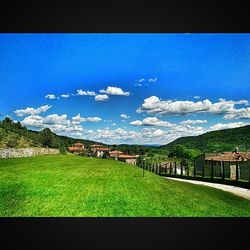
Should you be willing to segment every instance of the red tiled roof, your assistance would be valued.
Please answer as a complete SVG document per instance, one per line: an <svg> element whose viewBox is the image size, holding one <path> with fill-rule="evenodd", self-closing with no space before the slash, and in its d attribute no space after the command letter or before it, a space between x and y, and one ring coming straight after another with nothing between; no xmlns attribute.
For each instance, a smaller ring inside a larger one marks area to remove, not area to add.
<svg viewBox="0 0 250 250"><path fill-rule="evenodd" d="M94 145L90 145L90 147L99 147L103 145L95 144Z"/></svg>
<svg viewBox="0 0 250 250"><path fill-rule="evenodd" d="M95 149L98 151L109 151L111 149L103 147L100 147Z"/></svg>
<svg viewBox="0 0 250 250"><path fill-rule="evenodd" d="M123 152L118 150L113 150L115 151L111 151L108 153L113 154L123 154Z"/></svg>
<svg viewBox="0 0 250 250"><path fill-rule="evenodd" d="M85 144L80 143L76 143L73 145L78 146L83 146Z"/></svg>
<svg viewBox="0 0 250 250"><path fill-rule="evenodd" d="M223 161L228 161L226 162L233 161L245 161L249 159L250 159L250 152L225 152L222 154L216 154L208 156L205 157L205 160Z"/></svg>
<svg viewBox="0 0 250 250"><path fill-rule="evenodd" d="M71 151L79 151L83 150L83 149L76 147L68 147L68 150Z"/></svg>
<svg viewBox="0 0 250 250"><path fill-rule="evenodd" d="M124 154L120 154L122 155L118 155L118 158L127 159L136 159L136 156Z"/></svg>

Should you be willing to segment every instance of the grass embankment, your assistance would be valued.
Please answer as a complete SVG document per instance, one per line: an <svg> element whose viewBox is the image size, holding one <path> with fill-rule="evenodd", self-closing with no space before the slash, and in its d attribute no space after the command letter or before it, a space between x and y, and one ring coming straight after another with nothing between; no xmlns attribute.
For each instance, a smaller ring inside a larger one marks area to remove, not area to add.
<svg viewBox="0 0 250 250"><path fill-rule="evenodd" d="M144 179L139 168L120 162L109 160L71 156L53 155L55 156L41 156L28 158L0 159L0 216L250 216L250 201L226 192L208 187L168 180L147 171Z"/></svg>

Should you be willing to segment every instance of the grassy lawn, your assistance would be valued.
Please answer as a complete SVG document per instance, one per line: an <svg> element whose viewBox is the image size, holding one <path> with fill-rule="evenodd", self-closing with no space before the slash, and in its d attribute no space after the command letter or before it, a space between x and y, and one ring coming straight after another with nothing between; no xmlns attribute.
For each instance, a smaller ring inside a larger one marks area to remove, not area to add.
<svg viewBox="0 0 250 250"><path fill-rule="evenodd" d="M41 156L28 158L6 159L0 159L0 216L98 216L202 216L250 216L250 201L226 192L207 187L165 179L146 171L146 175L143 179L140 168L112 160L70 156L55 155L53 156Z"/></svg>

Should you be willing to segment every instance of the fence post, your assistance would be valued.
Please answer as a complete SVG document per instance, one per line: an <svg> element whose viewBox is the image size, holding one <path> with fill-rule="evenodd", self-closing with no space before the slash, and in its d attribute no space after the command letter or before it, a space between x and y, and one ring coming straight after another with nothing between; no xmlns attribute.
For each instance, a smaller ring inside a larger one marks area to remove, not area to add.
<svg viewBox="0 0 250 250"><path fill-rule="evenodd" d="M175 167L174 174L176 175L177 174L177 170L176 161L175 163Z"/></svg>
<svg viewBox="0 0 250 250"><path fill-rule="evenodd" d="M249 186L250 189L250 165L248 169L249 178L248 182Z"/></svg>
<svg viewBox="0 0 250 250"><path fill-rule="evenodd" d="M202 178L204 178L205 174L205 170L204 161L203 159L202 166Z"/></svg>
<svg viewBox="0 0 250 250"><path fill-rule="evenodd" d="M224 161L222 161L222 180L226 179L225 178L225 170Z"/></svg>
<svg viewBox="0 0 250 250"><path fill-rule="evenodd" d="M211 179L213 179L214 175L214 161L212 160L211 173Z"/></svg>
<svg viewBox="0 0 250 250"><path fill-rule="evenodd" d="M193 172L195 178L196 175L196 163L194 159L194 174Z"/></svg>
<svg viewBox="0 0 250 250"><path fill-rule="evenodd" d="M238 181L239 177L239 170L238 172L239 168L237 160L236 162L236 181Z"/></svg>

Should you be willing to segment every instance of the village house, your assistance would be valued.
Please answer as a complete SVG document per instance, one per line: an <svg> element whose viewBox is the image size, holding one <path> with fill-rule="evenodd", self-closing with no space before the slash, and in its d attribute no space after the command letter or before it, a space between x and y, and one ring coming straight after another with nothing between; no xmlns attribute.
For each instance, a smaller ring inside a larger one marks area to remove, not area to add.
<svg viewBox="0 0 250 250"><path fill-rule="evenodd" d="M74 143L72 147L68 147L68 151L72 153L77 154L82 153L80 152L84 151L85 147L84 149L84 144L80 143Z"/></svg>
<svg viewBox="0 0 250 250"><path fill-rule="evenodd" d="M109 153L110 149L105 147L99 147L95 149L95 153L97 157L103 158L104 157L108 157L109 155Z"/></svg>
<svg viewBox="0 0 250 250"><path fill-rule="evenodd" d="M204 169L204 176L211 176L211 170L213 167L213 176L216 177L222 177L223 173L223 167L224 169L224 176L225 178L229 178L233 180L236 180L236 170L238 167L238 178L244 180L248 180L249 176L250 158L250 152L239 152L236 148L233 152L213 153L206 153L199 156L195 159L195 163L198 175L199 173L200 175Z"/></svg>
<svg viewBox="0 0 250 250"><path fill-rule="evenodd" d="M94 152L96 152L96 149L102 147L102 145L96 144L92 144L94 145L90 145L90 149Z"/></svg>
<svg viewBox="0 0 250 250"><path fill-rule="evenodd" d="M122 154L121 154L117 156L117 158L120 162L121 161L125 162L129 164L136 165L136 161L137 157L132 155Z"/></svg>
<svg viewBox="0 0 250 250"><path fill-rule="evenodd" d="M123 151L116 150L111 151L109 153L109 157L114 159L117 160L118 160L118 156L125 153L121 152Z"/></svg>

